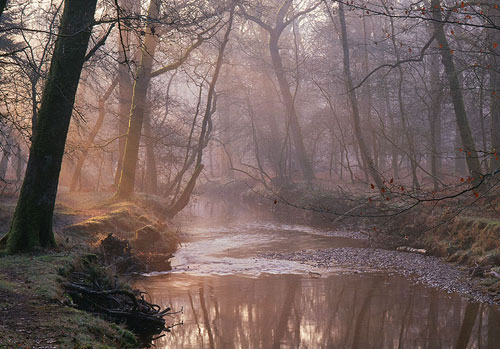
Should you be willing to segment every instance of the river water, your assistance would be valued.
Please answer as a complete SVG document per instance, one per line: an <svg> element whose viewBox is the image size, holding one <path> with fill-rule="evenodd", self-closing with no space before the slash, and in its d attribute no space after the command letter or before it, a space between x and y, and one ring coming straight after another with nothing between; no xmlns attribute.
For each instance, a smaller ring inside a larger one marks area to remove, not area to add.
<svg viewBox="0 0 500 349"><path fill-rule="evenodd" d="M276 218L272 204L252 207L236 203L203 199L194 203L180 218L186 241L172 260L173 272L149 275L137 281L136 287L148 292L147 300L165 307L169 306L183 312L166 320L171 324L183 322L153 344L158 348L500 348L500 314L496 307L469 302L459 295L419 285L399 276L374 270L336 267L323 269L297 262L264 258L263 254L292 252L308 249L366 246L366 242L356 235L298 224L300 217L293 216Z"/></svg>

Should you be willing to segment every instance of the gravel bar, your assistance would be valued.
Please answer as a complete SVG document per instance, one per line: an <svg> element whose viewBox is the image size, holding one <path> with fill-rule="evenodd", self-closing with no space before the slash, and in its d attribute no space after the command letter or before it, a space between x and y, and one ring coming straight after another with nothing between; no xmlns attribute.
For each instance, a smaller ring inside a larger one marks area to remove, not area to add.
<svg viewBox="0 0 500 349"><path fill-rule="evenodd" d="M342 267L353 268L364 272L381 271L396 273L409 278L415 282L444 290L450 293L458 293L475 301L493 304L493 298L477 289L479 284L477 279L470 277L466 271L461 270L456 266L445 262L437 257L397 251L369 248L348 248L335 248L315 250L304 250L292 253L270 253L259 255L264 258L296 261L310 265L315 268L325 269Z"/></svg>

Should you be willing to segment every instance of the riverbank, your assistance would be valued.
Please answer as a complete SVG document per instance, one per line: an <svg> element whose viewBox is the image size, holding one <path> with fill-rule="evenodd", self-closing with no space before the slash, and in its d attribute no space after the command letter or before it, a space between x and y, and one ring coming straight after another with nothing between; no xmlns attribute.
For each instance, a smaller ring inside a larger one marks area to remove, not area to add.
<svg viewBox="0 0 500 349"><path fill-rule="evenodd" d="M64 285L69 276L68 272L83 256L95 254L99 255L102 241L111 233L120 241L128 240L137 253L119 257L126 268L134 267L142 271L168 269L170 265L168 261L179 242L178 235L170 224L155 212L155 205L150 204L151 198L140 198L134 202L112 203L109 194L90 194L80 193L73 195L62 193L58 197L54 220L54 227L58 248L53 251L41 251L34 253L0 257L0 347L58 348L63 347L93 348L124 347L135 348L139 346L137 337L125 327L103 319L97 315L81 310L65 292ZM9 219L15 207L15 199L4 199L0 202L1 208L0 220L3 228L0 235L6 232ZM112 277L118 272L126 273L127 269L118 270L119 263L115 260L100 267L102 271ZM138 251L145 239L158 238L158 233L161 238L161 245L156 241L153 250Z"/></svg>
<svg viewBox="0 0 500 349"><path fill-rule="evenodd" d="M289 254L265 255L266 258L295 261L329 269L333 266L387 271L409 277L419 283L453 292L457 292L473 300L500 305L500 196L492 192L482 195L473 192L441 200L432 199L451 195L451 190L433 194L429 197L406 192L402 195L388 192L382 197L369 188L359 187L325 188L321 183L311 184L298 183L270 192L261 187L253 188L240 195L246 200L270 205L277 214L286 213L289 209L303 211L299 218L316 225L327 226L333 230L351 230L360 232L359 237L369 240L370 248L349 248L310 250ZM424 254L399 252L397 249L413 248ZM420 200L416 206L411 205Z"/></svg>

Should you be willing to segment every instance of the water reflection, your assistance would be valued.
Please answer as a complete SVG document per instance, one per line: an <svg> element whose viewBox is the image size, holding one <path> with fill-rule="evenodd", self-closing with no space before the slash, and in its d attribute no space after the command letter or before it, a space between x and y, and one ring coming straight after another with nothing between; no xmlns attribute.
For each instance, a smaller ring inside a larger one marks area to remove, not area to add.
<svg viewBox="0 0 500 349"><path fill-rule="evenodd" d="M299 212L293 212L292 216L280 220L272 206L253 207L216 200L202 200L193 205L186 216L183 228L188 234L188 242L177 252L173 262L176 271L167 275L145 277L137 282L137 287L147 291L153 303L178 309L184 308L184 314L170 323L183 320L184 325L176 327L164 337L156 341L155 345L160 348L487 348L500 348L500 314L497 308L468 302L460 296L413 284L402 277L381 273L344 274L345 270L336 270L319 278L309 276L310 267L299 263L259 258L258 253L295 251L306 248L362 247L367 242L330 235L327 228L305 226Z"/></svg>
<svg viewBox="0 0 500 349"><path fill-rule="evenodd" d="M147 290L153 301L163 306L171 305L176 309L184 307L182 318L184 325L176 327L172 332L155 343L160 348L393 348L499 348L500 316L496 308L467 302L458 295L449 295L438 290L412 285L405 279L384 274L338 275L315 279L299 275L262 275L256 278L244 276L194 276L181 274L144 279L138 286Z"/></svg>

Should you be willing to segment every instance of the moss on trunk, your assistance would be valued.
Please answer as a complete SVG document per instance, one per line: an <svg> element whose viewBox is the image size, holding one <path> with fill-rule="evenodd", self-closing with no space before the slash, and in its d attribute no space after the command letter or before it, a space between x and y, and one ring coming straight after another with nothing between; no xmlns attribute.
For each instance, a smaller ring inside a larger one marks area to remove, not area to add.
<svg viewBox="0 0 500 349"><path fill-rule="evenodd" d="M94 14L97 0L66 0L58 37L52 59L48 78L44 88L36 129L34 133L25 177L9 231L0 242L0 246L5 248L10 253L29 251L39 248L49 248L55 246L55 241L52 229L52 221L59 176L66 139L71 117L76 93L92 27Z"/></svg>

